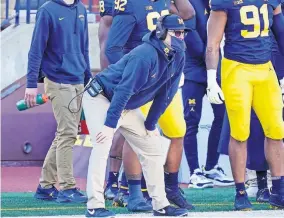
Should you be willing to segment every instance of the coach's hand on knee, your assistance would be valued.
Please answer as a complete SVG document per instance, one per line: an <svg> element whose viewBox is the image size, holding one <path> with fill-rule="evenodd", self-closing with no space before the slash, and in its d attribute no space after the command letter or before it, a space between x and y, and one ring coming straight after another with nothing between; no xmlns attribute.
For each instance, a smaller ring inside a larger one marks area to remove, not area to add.
<svg viewBox="0 0 284 218"><path fill-rule="evenodd" d="M36 104L37 88L26 88L25 93L25 98L24 96L25 103L26 103L28 107L32 107L36 105Z"/></svg>
<svg viewBox="0 0 284 218"><path fill-rule="evenodd" d="M108 140L112 140L114 135L114 128L109 127L104 125L101 131L101 132L98 133L96 137L96 142L99 143L103 143Z"/></svg>
<svg viewBox="0 0 284 218"><path fill-rule="evenodd" d="M160 134L158 128L156 128L152 131L148 130L145 131L147 131L147 135L150 136L159 136Z"/></svg>

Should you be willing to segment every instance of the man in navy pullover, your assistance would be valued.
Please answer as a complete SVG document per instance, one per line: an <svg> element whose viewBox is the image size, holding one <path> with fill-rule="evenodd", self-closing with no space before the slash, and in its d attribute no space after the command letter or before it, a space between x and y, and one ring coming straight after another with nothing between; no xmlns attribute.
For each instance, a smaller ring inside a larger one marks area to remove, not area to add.
<svg viewBox="0 0 284 218"><path fill-rule="evenodd" d="M124 1L114 2L113 21L108 36L106 47L106 54L110 63L113 64L120 60L124 55L142 43L143 36L156 28L157 19L161 16L171 13L176 14L186 20L191 19L194 15L194 11L188 0L177 0L173 1L167 0L139 0L141 1L132 0ZM132 180L134 175L136 177L141 177L141 167L138 162L137 157L129 145L122 140L123 138L118 130L114 137L113 144L110 153L110 170L108 183L105 192L106 198L110 199L116 194L113 200L113 205L127 207L129 211L133 204L137 204L132 202L140 202L139 210L148 210L149 206L142 207L143 195L147 202L151 200L147 192L147 187L143 175L141 181L141 189L143 194L140 198L133 199L133 195L138 195L138 193L127 192L131 189L132 184L127 182L127 180ZM159 119L158 124L162 131L164 136L170 139L169 151L167 154L166 162L164 166L164 174L167 197L170 202L181 208L193 209L193 207L183 196L178 187L178 173L181 161L183 148L183 138L185 133L186 127L183 115L181 92L178 92L171 103L171 104ZM118 160L121 156L128 157L123 159L124 172L121 179L119 191L117 192L117 173L118 169L113 167L115 162L119 164ZM141 107L143 114L147 117L152 102ZM108 2L104 0L106 6ZM136 212L139 209L135 208ZM104 11L111 11L106 9Z"/></svg>
<svg viewBox="0 0 284 218"><path fill-rule="evenodd" d="M35 195L36 199L53 200L60 202L76 202L85 203L88 199L75 188L76 183L73 174L72 148L75 142L78 130L78 125L80 117L80 98L77 98L70 103L71 99L84 90L84 82L88 81L91 77L88 46L88 26L86 10L83 4L78 0L53 0L46 3L38 10L28 60L27 86L25 94L25 101L30 106L34 106L36 103L35 99L37 94L37 81L40 72L45 76L44 82L45 86L45 91L50 98L53 109L55 118L57 122L57 129L56 136L48 152L43 165L40 182ZM57 181L57 177L61 191L59 193L54 186ZM71 110L79 113L71 113Z"/></svg>
<svg viewBox="0 0 284 218"><path fill-rule="evenodd" d="M137 155L141 163L150 196L153 200L154 215L161 216L178 216L187 215L187 210L170 206L166 197L164 181L163 166L164 162L160 136L156 126L158 119L164 112L172 100L178 89L179 82L182 74L184 63L184 54L185 46L181 36L183 36L185 28L183 21L178 15L169 15L164 17L159 18L156 31L147 34L143 39L143 44L134 49L115 64L111 65L95 77L86 87L89 93L85 93L83 100L83 106L89 131L93 142L93 149L89 160L89 164L87 182L87 191L88 199L86 217L95 217L110 216L115 215L110 211L106 210L103 193L104 189L104 181L107 161L114 133L118 128ZM145 119L139 108L150 101L154 101L148 115ZM133 180L132 185L137 181L137 186L132 186L133 189L137 188L140 192L140 180Z"/></svg>

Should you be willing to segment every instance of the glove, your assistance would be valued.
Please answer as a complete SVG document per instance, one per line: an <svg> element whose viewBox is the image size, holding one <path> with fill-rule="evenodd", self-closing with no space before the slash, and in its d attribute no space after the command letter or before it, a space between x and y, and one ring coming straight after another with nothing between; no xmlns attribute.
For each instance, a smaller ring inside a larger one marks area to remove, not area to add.
<svg viewBox="0 0 284 218"><path fill-rule="evenodd" d="M282 98L284 103L284 77L279 81L280 83L281 90L282 92Z"/></svg>
<svg viewBox="0 0 284 218"><path fill-rule="evenodd" d="M224 96L222 91L216 80L217 76L217 72L218 71L210 69L212 70L207 70L207 96L210 103L215 104L222 104L224 100Z"/></svg>
<svg viewBox="0 0 284 218"><path fill-rule="evenodd" d="M108 140L112 140L114 135L114 129L110 127L104 125L101 131L101 132L98 133L96 137L96 142L99 143L103 143Z"/></svg>

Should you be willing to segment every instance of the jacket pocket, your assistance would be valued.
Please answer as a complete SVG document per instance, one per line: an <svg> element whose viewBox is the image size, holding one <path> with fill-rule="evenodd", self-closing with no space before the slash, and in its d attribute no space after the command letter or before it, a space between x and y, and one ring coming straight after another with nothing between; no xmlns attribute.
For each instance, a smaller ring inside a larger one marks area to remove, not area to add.
<svg viewBox="0 0 284 218"><path fill-rule="evenodd" d="M84 73L87 67L83 54L79 53L66 53L68 54L63 54L62 59L62 63L60 67L58 69L59 72L61 72L73 75L80 75Z"/></svg>

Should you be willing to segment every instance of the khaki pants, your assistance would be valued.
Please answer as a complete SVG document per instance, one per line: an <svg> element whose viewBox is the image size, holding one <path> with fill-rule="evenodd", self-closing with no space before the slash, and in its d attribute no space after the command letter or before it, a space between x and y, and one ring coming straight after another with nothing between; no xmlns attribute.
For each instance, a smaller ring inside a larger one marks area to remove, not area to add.
<svg viewBox="0 0 284 218"><path fill-rule="evenodd" d="M145 119L140 109L139 108L134 110L126 110L122 113L117 126L122 134L136 153L140 161L146 181L149 194L152 198L153 208L156 210L163 208L169 205L169 203L166 197L164 181L163 156L161 137L155 136L148 136L144 124ZM112 142L112 140L108 140L103 143L98 144L95 140L97 135L101 130L104 124L110 103L104 96L100 94L93 98L86 92L83 97L83 106L88 128L92 141L93 147L89 162L87 181L87 192L88 200L87 207L88 209L105 207L104 193L104 183L107 161Z"/></svg>
<svg viewBox="0 0 284 218"><path fill-rule="evenodd" d="M46 78L44 80L45 91L51 101L54 114L57 124L57 130L56 135L48 152L45 159L41 173L40 184L43 188L44 187L56 184L57 176L61 191L67 189L74 188L76 183L73 174L73 153L72 149L75 142L78 131L78 125L80 118L81 113L81 109L79 110L81 103L81 96L74 99L71 103L69 107L71 111L75 111L80 110L76 113L72 113L68 110L68 106L71 99L81 92L82 92L84 88L83 84L74 85L68 84L61 84L53 82Z"/></svg>

